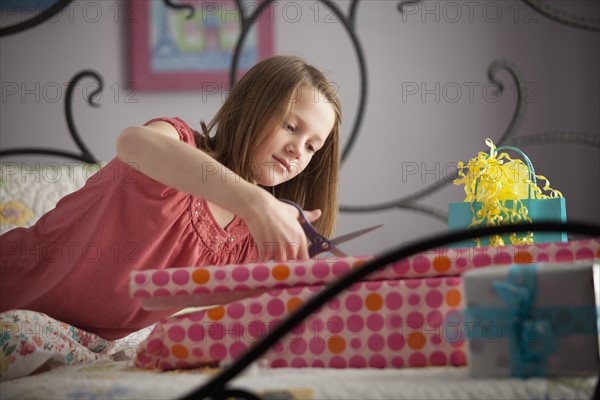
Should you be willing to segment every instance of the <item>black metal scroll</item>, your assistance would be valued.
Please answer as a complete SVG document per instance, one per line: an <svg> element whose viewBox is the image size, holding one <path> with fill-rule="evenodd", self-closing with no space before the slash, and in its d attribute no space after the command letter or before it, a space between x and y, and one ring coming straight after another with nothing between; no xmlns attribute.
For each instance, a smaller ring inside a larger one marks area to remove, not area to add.
<svg viewBox="0 0 600 400"><path fill-rule="evenodd" d="M523 146L542 143L572 143L596 147L600 147L600 136L584 132L568 131L558 131L554 132L544 132L529 134L525 136L510 138L507 140L506 144L517 146Z"/></svg>
<svg viewBox="0 0 600 400"><path fill-rule="evenodd" d="M172 9L177 10L187 10L188 14L186 18L191 19L195 13L195 9L192 5L188 4L179 4L175 3L171 0L163 0L166 6Z"/></svg>
<svg viewBox="0 0 600 400"><path fill-rule="evenodd" d="M457 170L450 170L445 179L436 182L427 187L416 192L401 198L377 204L365 205L342 205L339 209L343 212L351 212L358 213L380 211L394 208L407 209L428 214L444 222L447 222L447 213L438 210L432 207L420 204L416 201L440 189L458 177ZM500 139L496 141L499 145L504 144L515 132L524 112L523 91L523 79L517 67L511 62L507 60L496 60L487 68L488 79L495 84L501 94L504 88L504 86L501 81L497 80L496 75L501 70L507 71L513 79L516 90L517 101L516 106L508 126Z"/></svg>
<svg viewBox="0 0 600 400"><path fill-rule="evenodd" d="M60 12L68 5L74 0L59 0L51 6L45 9L41 12L33 17L27 20L6 27L0 28L0 37L11 35L30 29L36 26L41 24Z"/></svg>
<svg viewBox="0 0 600 400"><path fill-rule="evenodd" d="M539 0L521 0L526 4L543 16L552 20L571 27L593 31L600 31L600 20L584 17L574 15L551 6L548 1L543 2Z"/></svg>
<svg viewBox="0 0 600 400"><path fill-rule="evenodd" d="M0 151L0 157L14 155L27 155L31 154L56 156L74 159L88 163L96 163L100 162L96 158L84 143L76 128L74 120L72 107L75 87L84 78L90 77L96 80L98 84L98 88L88 95L87 101L90 106L97 107L99 106L93 99L102 91L103 85L103 79L96 71L90 70L84 70L75 75L70 81L67 88L67 94L65 99L64 108L67 123L70 134L81 152L80 154L55 149L43 148L17 148Z"/></svg>

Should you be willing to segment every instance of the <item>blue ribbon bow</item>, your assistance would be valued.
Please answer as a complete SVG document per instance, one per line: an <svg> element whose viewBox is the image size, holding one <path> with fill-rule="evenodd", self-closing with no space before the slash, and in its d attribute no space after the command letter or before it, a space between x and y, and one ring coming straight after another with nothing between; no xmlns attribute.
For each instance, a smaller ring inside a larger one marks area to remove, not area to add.
<svg viewBox="0 0 600 400"><path fill-rule="evenodd" d="M556 336L576 334L597 334L596 319L596 310L595 306L567 307L550 307L534 308L537 291L537 265L514 265L509 270L507 281L493 281L491 285L503 302L507 305L507 309L472 307L465 309L465 325L469 324L471 329L467 330L468 339L490 339L486 333L491 324L500 332L495 338L508 337L510 342L510 357L511 375L515 377L543 376L547 374L547 357L557 351Z"/></svg>

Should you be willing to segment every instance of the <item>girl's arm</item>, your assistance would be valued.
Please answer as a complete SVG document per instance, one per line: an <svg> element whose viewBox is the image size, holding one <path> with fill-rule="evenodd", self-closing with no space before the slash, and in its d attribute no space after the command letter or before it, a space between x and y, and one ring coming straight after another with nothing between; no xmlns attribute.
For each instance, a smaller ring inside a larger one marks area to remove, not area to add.
<svg viewBox="0 0 600 400"><path fill-rule="evenodd" d="M308 253L305 235L298 221L298 212L294 207L279 201L273 196L258 186L246 181L204 152L179 140L179 135L172 125L163 121L157 121L145 126L136 126L125 129L117 140L117 155L122 161L132 164L141 172L153 179L174 188L204 199L237 215L245 221L258 248L260 260L291 261L308 259ZM306 212L310 220L316 220L320 215L320 210Z"/></svg>

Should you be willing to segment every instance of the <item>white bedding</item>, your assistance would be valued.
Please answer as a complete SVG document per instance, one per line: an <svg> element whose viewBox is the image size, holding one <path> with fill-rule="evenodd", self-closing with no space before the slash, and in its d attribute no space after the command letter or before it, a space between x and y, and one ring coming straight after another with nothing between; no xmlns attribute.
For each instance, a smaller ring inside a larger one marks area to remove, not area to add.
<svg viewBox="0 0 600 400"><path fill-rule="evenodd" d="M481 399L562 399L591 399L597 377L550 379L533 378L527 379L469 379L466 368L440 367L413 369L296 369L289 368L264 369L253 366L237 377L229 387L248 389L269 399ZM215 370L198 370L186 372L156 372L132 368L129 361L112 362L100 361L90 365L63 367L37 375L0 383L0 399L42 398L53 399L176 399L207 382Z"/></svg>

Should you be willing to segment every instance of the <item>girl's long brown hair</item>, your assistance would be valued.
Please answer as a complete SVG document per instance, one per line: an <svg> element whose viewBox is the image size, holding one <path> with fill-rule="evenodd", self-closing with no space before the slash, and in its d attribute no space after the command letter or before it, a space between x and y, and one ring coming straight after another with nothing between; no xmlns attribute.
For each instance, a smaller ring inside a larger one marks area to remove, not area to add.
<svg viewBox="0 0 600 400"><path fill-rule="evenodd" d="M280 55L263 60L250 69L233 88L222 106L207 126L201 121L202 133L196 136L197 145L221 163L248 181L253 181L253 155L261 144L266 143L291 110L296 96L302 88L313 88L318 95L322 95L334 110L335 120L332 130L322 148L315 154L307 167L297 176L273 188L276 197L294 201L306 210L321 209L324 214L312 224L322 234L329 237L334 230L338 213L338 189L340 158L339 146L340 138L341 108L339 99L332 83L317 69L298 57ZM209 134L216 128L214 134Z"/></svg>

